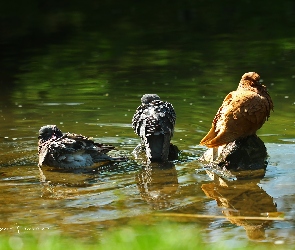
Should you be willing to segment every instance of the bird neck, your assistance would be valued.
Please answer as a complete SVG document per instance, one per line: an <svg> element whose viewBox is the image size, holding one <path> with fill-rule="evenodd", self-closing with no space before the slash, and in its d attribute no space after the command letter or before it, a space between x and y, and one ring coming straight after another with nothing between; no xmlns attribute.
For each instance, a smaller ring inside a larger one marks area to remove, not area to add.
<svg viewBox="0 0 295 250"><path fill-rule="evenodd" d="M239 91L243 91L247 90L255 92L261 94L268 93L267 90L266 86L261 84L253 84L253 82L247 81L241 81L239 84L238 88L236 89Z"/></svg>

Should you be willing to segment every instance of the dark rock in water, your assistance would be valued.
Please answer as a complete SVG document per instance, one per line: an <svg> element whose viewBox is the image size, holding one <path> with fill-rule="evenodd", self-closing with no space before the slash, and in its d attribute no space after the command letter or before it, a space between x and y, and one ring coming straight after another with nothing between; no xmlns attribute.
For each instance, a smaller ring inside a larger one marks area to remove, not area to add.
<svg viewBox="0 0 295 250"><path fill-rule="evenodd" d="M168 160L170 161L177 160L180 152L179 148L175 145L171 143L170 143L168 156Z"/></svg>
<svg viewBox="0 0 295 250"><path fill-rule="evenodd" d="M223 149L220 156L218 165L221 167L226 167L227 170L237 170L235 171L244 170L249 170L266 169L267 164L266 160L267 156L267 151L265 146L263 142L260 138L255 135L253 135L227 144Z"/></svg>
<svg viewBox="0 0 295 250"><path fill-rule="evenodd" d="M147 159L151 162L160 162L167 161L169 153L170 142L173 135L176 118L176 115L173 106L169 102L165 102L161 101L159 96L155 94L145 94L141 99L142 104L137 108L132 120L132 127L134 131L141 139L141 144L143 145L146 155Z"/></svg>
<svg viewBox="0 0 295 250"><path fill-rule="evenodd" d="M206 164L210 164L211 166L220 168L220 169L229 171L236 176L241 178L254 176L257 177L264 174L267 166L267 151L265 146L263 142L260 138L255 135L253 135L231 142L222 147L212 149L208 149L200 159L202 161Z"/></svg>

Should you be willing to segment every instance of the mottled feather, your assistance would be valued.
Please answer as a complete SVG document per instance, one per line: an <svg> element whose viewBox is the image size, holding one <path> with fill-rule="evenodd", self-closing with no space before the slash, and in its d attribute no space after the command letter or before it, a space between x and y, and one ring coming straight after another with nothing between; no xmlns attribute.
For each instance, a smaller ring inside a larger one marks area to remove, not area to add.
<svg viewBox="0 0 295 250"><path fill-rule="evenodd" d="M145 94L141 99L142 104L137 108L132 120L132 127L137 135L141 137L142 143L146 149L147 157L151 159L160 160L167 160L169 152L170 142L173 135L176 118L176 115L173 107L171 103L167 102L161 101L159 96L155 94Z"/></svg>
<svg viewBox="0 0 295 250"><path fill-rule="evenodd" d="M38 139L39 166L45 165L62 168L81 168L91 166L96 162L118 160L123 158L113 158L107 155L108 152L115 148L111 145L108 145L97 143L85 136L78 134L71 133L67 133L63 134L55 125L47 125L40 128Z"/></svg>

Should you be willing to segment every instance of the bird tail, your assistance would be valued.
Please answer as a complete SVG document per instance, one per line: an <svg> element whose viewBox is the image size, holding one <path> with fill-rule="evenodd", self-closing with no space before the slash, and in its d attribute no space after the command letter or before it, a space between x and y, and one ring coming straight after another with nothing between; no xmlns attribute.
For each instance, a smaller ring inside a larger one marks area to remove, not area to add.
<svg viewBox="0 0 295 250"><path fill-rule="evenodd" d="M145 145L147 156L147 158L153 161L158 161L162 160L163 155L162 157L164 142L164 136L163 134L157 135L152 134L152 135L146 137L145 140ZM167 156L168 158L168 153ZM169 148L169 145L168 146Z"/></svg>
<svg viewBox="0 0 295 250"><path fill-rule="evenodd" d="M210 148L215 148L233 141L237 138L239 138L241 137L239 133L234 133L230 131L224 132L226 133L220 133L218 136L217 134L214 130L212 127L208 134L204 137L200 143L202 145L204 145Z"/></svg>
<svg viewBox="0 0 295 250"><path fill-rule="evenodd" d="M211 140L212 140L217 136L217 132L216 134L215 129L213 125L210 130L204 138L200 141L200 145L202 145L209 146L206 144L210 144Z"/></svg>

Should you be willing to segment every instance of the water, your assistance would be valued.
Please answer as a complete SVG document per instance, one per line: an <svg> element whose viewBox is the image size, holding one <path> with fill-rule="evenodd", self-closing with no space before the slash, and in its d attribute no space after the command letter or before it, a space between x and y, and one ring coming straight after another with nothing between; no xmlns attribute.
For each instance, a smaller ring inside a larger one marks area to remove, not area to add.
<svg viewBox="0 0 295 250"><path fill-rule="evenodd" d="M57 230L65 234L88 240L107 229L129 223L135 220L160 221L164 218L155 216L155 212L203 215L207 218L169 218L181 224L185 221L197 225L208 242L222 241L227 245L247 245L252 240L288 244L294 244L294 174L294 115L295 103L293 62L291 54L293 38L275 39L267 42L251 40L247 43L235 37L224 37L216 36L193 43L186 49L186 43L169 43L156 46L136 40L127 44L108 44L95 32L85 32L58 43L50 43L43 47L25 52L27 56L18 63L19 71L15 72L13 84L1 92L0 111L0 182L1 190L0 227L14 230L21 225L34 229ZM207 148L197 145L209 129L213 118L223 99L229 91L235 90L242 75L249 71L258 71L268 88L275 107L270 118L257 133L265 143L269 154L268 167L264 178L230 183L228 188L215 187L198 158ZM172 163L170 168L146 168L132 158L132 151L140 141L131 128L131 120L135 110L140 104L140 97L146 93L158 93L162 99L172 103L177 113L176 130L172 142L181 149L180 159ZM111 153L130 157L129 161L75 172L70 172L44 167L41 174L38 168L37 134L40 127L47 124L55 124L64 132L74 132L93 137L96 141L113 144L117 150ZM275 216L284 214L286 221L260 221L230 220L225 217L234 210L242 215L253 216L269 213ZM217 193L209 195L211 188ZM9 86L9 81L2 86Z"/></svg>

